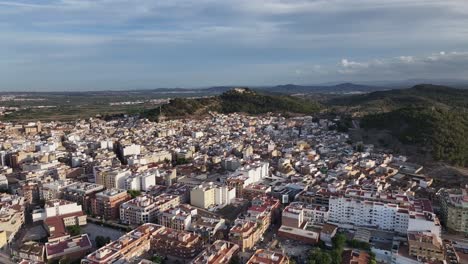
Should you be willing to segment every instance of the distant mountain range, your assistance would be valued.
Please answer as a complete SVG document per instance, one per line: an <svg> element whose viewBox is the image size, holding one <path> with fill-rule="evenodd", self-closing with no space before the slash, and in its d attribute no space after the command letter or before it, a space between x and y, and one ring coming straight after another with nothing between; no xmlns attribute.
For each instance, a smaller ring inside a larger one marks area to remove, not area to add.
<svg viewBox="0 0 468 264"><path fill-rule="evenodd" d="M409 80L385 81L362 81L358 83L348 82L332 82L320 84L308 85L287 84L281 85L259 86L250 86L251 89L259 91L288 94L306 94L311 93L334 94L359 93L364 93L387 90L398 88L408 88L421 83L428 83L464 89L468 89L468 80L446 79L441 80L419 79L407 79ZM14 91L4 92L0 92L0 94L38 94L61 95L73 96L74 95L116 95L133 94L131 95L156 94L205 95L212 95L221 94L231 89L240 86L236 85L227 85L225 86L220 86L193 88L170 88L166 87L150 89L139 89L84 91L71 91L43 92L18 92Z"/></svg>

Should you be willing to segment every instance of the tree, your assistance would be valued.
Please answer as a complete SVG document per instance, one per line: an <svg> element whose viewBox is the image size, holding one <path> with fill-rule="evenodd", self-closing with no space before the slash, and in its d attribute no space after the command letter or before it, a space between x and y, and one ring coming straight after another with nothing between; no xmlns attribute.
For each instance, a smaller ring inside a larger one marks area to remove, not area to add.
<svg viewBox="0 0 468 264"><path fill-rule="evenodd" d="M153 262L157 264L163 264L165 262L163 257L158 255L156 255L152 257L151 260Z"/></svg>
<svg viewBox="0 0 468 264"><path fill-rule="evenodd" d="M342 254L343 250L341 249L335 249L330 252L331 259L333 264L341 264L342 262Z"/></svg>
<svg viewBox="0 0 468 264"><path fill-rule="evenodd" d="M326 252L322 251L320 248L316 248L310 252L309 255L308 260L308 264L332 264L332 259L330 255Z"/></svg>
<svg viewBox="0 0 468 264"><path fill-rule="evenodd" d="M96 247L99 248L104 246L111 241L110 237L98 236L97 235L95 239L96 245Z"/></svg>
<svg viewBox="0 0 468 264"><path fill-rule="evenodd" d="M346 236L343 234L339 233L335 235L332 240L333 242L333 247L336 249L344 250L343 249L346 243Z"/></svg>
<svg viewBox="0 0 468 264"><path fill-rule="evenodd" d="M347 241L347 245L350 247L364 250L368 251L370 250L370 246L369 243L363 242L364 241L360 241L353 239Z"/></svg>
<svg viewBox="0 0 468 264"><path fill-rule="evenodd" d="M68 232L70 235L71 236L76 236L81 234L81 227L78 225L74 225L72 226L68 226L67 228Z"/></svg>
<svg viewBox="0 0 468 264"><path fill-rule="evenodd" d="M190 162L185 158L177 158L176 161L176 165L182 165L187 164Z"/></svg>
<svg viewBox="0 0 468 264"><path fill-rule="evenodd" d="M127 193L131 195L132 198L135 198L139 196L140 194L141 196L141 191L135 190L128 190Z"/></svg>
<svg viewBox="0 0 468 264"><path fill-rule="evenodd" d="M371 252L369 253L370 257L369 264L377 264L376 257L375 253Z"/></svg>
<svg viewBox="0 0 468 264"><path fill-rule="evenodd" d="M364 150L364 145L361 143L360 143L355 146L357 147L355 147L357 152L363 152Z"/></svg>
<svg viewBox="0 0 468 264"><path fill-rule="evenodd" d="M239 257L236 253L236 255L233 255L230 260L229 263L230 264L240 264L241 262Z"/></svg>

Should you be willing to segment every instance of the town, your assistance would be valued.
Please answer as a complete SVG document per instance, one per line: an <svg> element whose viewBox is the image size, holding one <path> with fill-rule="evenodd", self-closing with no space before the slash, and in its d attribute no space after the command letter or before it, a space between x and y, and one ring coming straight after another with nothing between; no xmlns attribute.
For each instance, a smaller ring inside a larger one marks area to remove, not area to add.
<svg viewBox="0 0 468 264"><path fill-rule="evenodd" d="M340 117L329 119L307 116L285 117L275 113L253 116L238 113L222 114L211 112L209 116L203 117L155 122L133 116L111 119L91 118L68 122L0 123L0 190L0 233L0 263L74 263L93 264L122 263L210 263L266 263L277 264L300 263L399 263L468 263L468 241L464 236L468 231L468 188L433 188L434 179L422 173L424 168L402 155L381 152L372 145L352 141L348 134L332 129Z"/></svg>

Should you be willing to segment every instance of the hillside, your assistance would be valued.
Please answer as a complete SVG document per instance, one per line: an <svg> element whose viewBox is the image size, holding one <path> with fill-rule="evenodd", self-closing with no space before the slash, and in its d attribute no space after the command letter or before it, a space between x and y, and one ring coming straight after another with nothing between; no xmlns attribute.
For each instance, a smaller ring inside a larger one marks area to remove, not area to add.
<svg viewBox="0 0 468 264"><path fill-rule="evenodd" d="M370 93L365 95L334 98L327 103L336 107L344 107L349 111L358 112L361 117L361 127L366 130L375 129L382 131L386 131L406 146L418 146L419 154L430 153L434 159L444 161L461 166L468 166L468 90L461 90L443 86L427 85L418 85L408 89L394 90Z"/></svg>
<svg viewBox="0 0 468 264"><path fill-rule="evenodd" d="M385 91L377 91L362 95L343 96L332 99L325 103L333 107L345 106L353 108L357 108L362 112L367 112L371 113L380 112L386 112L405 107L413 107L417 106L421 107L434 106L449 109L456 107L468 108L468 90L464 89L457 89L444 86L431 85L427 84L421 84L408 89L397 89Z"/></svg>
<svg viewBox="0 0 468 264"><path fill-rule="evenodd" d="M308 114L316 112L320 109L319 105L315 102L285 95L268 95L251 90L247 88L235 88L227 91L218 96L202 98L192 99L177 98L170 101L169 104L164 105L160 108L145 111L140 115L154 120L159 116L160 112L165 116L171 118L177 118L204 115L211 111L223 113L243 112L250 114L261 114L270 112L281 113L295 113Z"/></svg>
<svg viewBox="0 0 468 264"><path fill-rule="evenodd" d="M443 160L455 165L464 166L468 166L468 114L454 110L447 110L439 108L417 107L412 107L408 108L404 108L385 113L373 114L365 116L361 122L361 126L367 129L371 128L388 130L392 135L396 137L404 144L414 144L420 147L420 152L425 151L430 151L435 160Z"/></svg>

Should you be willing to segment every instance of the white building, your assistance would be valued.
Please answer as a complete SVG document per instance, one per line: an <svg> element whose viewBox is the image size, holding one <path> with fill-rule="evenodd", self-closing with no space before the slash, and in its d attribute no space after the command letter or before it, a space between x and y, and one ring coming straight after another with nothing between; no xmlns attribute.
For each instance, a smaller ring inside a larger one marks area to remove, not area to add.
<svg viewBox="0 0 468 264"><path fill-rule="evenodd" d="M241 167L234 172L229 178L235 178L242 179L243 181L243 185L244 187L251 184L259 182L264 178L268 176L269 176L269 163L267 162L257 162L252 164Z"/></svg>
<svg viewBox="0 0 468 264"><path fill-rule="evenodd" d="M145 171L144 172L136 174L134 174L125 179L125 189L128 190L138 190L147 191L150 187L151 186L155 186L156 184L156 177L160 176L159 170L155 169L151 170Z"/></svg>
<svg viewBox="0 0 468 264"><path fill-rule="evenodd" d="M155 202L155 198L151 196L143 195L145 196L140 196L135 198L120 205L120 219L123 223L132 224L139 224L153 222L157 219L157 213L159 212L159 208Z"/></svg>
<svg viewBox="0 0 468 264"><path fill-rule="evenodd" d="M127 169L114 168L102 167L94 167L93 172L95 179L95 183L105 186L108 189L125 189L125 179L132 175L131 171Z"/></svg>
<svg viewBox="0 0 468 264"><path fill-rule="evenodd" d="M200 131L195 131L197 132L192 132L192 137L194 138L198 138L203 137L204 133Z"/></svg>
<svg viewBox="0 0 468 264"><path fill-rule="evenodd" d="M114 146L114 142L110 140L103 140L101 141L100 142L100 147L101 149L105 149L112 150Z"/></svg>
<svg viewBox="0 0 468 264"><path fill-rule="evenodd" d="M122 156L124 156L139 155L141 151L141 146L136 144L130 144L132 145L121 146L121 148L120 148Z"/></svg>
<svg viewBox="0 0 468 264"><path fill-rule="evenodd" d="M60 216L75 213L82 212L82 207L76 203L63 200L57 199L46 202L43 210L35 210L32 215L33 221L35 222L40 220L44 220L51 217Z"/></svg>
<svg viewBox="0 0 468 264"><path fill-rule="evenodd" d="M6 176L4 175L0 175L0 189L3 190L8 189L8 180Z"/></svg>
<svg viewBox="0 0 468 264"><path fill-rule="evenodd" d="M236 198L236 193L235 188L231 188L225 185L221 186L216 186L211 182L204 185L200 185L191 190L190 195L191 205L202 208L208 208L216 205L219 206L223 206L231 203L232 199Z"/></svg>
<svg viewBox="0 0 468 264"><path fill-rule="evenodd" d="M329 203L329 221L338 225L351 228L358 227L366 227L387 230L405 234L409 231L429 231L434 234L440 235L440 224L436 216L432 211L432 207L423 200L411 201L411 206L407 208L399 206L396 201L393 203L386 201L377 201L373 200L361 199L354 197L335 196L330 198Z"/></svg>

